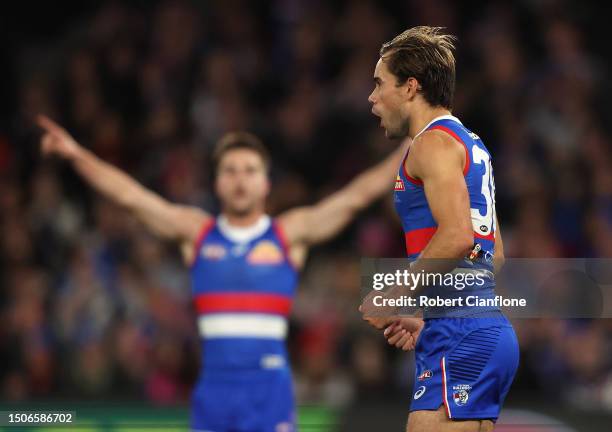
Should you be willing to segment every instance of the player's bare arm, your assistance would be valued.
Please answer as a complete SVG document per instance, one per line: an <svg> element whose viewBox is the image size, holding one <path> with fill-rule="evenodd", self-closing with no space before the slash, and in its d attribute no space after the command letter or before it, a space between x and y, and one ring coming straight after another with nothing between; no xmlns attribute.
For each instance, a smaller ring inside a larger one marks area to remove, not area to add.
<svg viewBox="0 0 612 432"><path fill-rule="evenodd" d="M406 171L413 177L422 181L427 201L437 225L436 232L417 260L410 267L415 271L420 271L444 273L453 269L453 259L459 259L465 256L473 246L473 235L468 191L463 175L463 169L465 162L465 151L462 145L442 131L428 131L419 136L411 145L409 154L405 161ZM375 307L366 298L361 309L365 319L375 327L381 329L386 327L394 321L392 317L375 317ZM387 294L391 296L409 295L418 296L423 287L417 287L412 291L403 293L404 287L398 287Z"/></svg>
<svg viewBox="0 0 612 432"><path fill-rule="evenodd" d="M437 225L436 232L419 258L426 259L442 258L446 259L461 258L465 256L473 246L473 231L470 210L470 204L468 192L463 173L464 166L466 162L464 147L447 134L439 131L427 131L417 139L406 161L406 168L409 173L422 181L427 201Z"/></svg>
<svg viewBox="0 0 612 432"><path fill-rule="evenodd" d="M437 226L436 232L411 267L413 271L445 273L455 268L458 261L467 255L473 246L474 240L468 191L463 172L466 161L465 149L461 144L444 132L436 131L427 131L416 139L405 162L405 168L410 175L422 181L427 202ZM418 296L423 287L417 287L410 294Z"/></svg>
<svg viewBox="0 0 612 432"><path fill-rule="evenodd" d="M38 124L44 131L41 141L41 149L44 155L56 155L70 162L79 175L93 188L112 202L127 210L145 225L147 229L160 238L166 240L174 241L180 244L183 257L186 262L192 262L193 244L202 225L211 216L202 210L194 207L172 204L154 192L145 188L122 171L100 159L91 152L79 145L67 131L45 116L39 116Z"/></svg>
<svg viewBox="0 0 612 432"><path fill-rule="evenodd" d="M386 326L384 334L389 344L406 351L414 349L421 329L424 323L419 318L413 317L390 317L384 325ZM503 245L499 221L496 216L495 223L496 228L495 233L495 244L494 267L496 273L500 270L505 261Z"/></svg>
<svg viewBox="0 0 612 432"><path fill-rule="evenodd" d="M289 244L293 247L305 249L311 246L329 240L340 232L353 220L357 213L390 191L405 147L401 146L384 160L361 174L342 189L324 199L315 205L296 208L289 211L279 217L279 221L282 225L286 234Z"/></svg>

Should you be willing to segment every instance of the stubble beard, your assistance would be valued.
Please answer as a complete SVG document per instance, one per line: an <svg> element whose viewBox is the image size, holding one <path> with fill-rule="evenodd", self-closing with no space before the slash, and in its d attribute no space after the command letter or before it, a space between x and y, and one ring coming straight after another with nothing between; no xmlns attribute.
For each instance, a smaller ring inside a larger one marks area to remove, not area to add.
<svg viewBox="0 0 612 432"><path fill-rule="evenodd" d="M386 135L388 139L393 140L397 140L404 139L408 135L410 128L410 123L408 119L403 119L398 122L398 127L396 128L386 130Z"/></svg>

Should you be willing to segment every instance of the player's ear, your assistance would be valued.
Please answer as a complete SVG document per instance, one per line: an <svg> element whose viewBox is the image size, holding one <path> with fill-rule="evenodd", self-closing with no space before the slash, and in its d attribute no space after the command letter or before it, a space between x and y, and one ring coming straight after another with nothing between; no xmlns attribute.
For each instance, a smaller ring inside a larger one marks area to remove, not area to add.
<svg viewBox="0 0 612 432"><path fill-rule="evenodd" d="M270 175L266 176L265 189L265 195L263 196L267 197L270 195L271 191L271 181L269 176Z"/></svg>
<svg viewBox="0 0 612 432"><path fill-rule="evenodd" d="M213 181L213 185L215 194L218 198L220 196L219 191L220 191L219 184L219 178L218 173L215 173Z"/></svg>
<svg viewBox="0 0 612 432"><path fill-rule="evenodd" d="M409 100L413 100L416 96L420 88L420 84L419 83L415 78L411 77L409 77L404 84L404 89Z"/></svg>

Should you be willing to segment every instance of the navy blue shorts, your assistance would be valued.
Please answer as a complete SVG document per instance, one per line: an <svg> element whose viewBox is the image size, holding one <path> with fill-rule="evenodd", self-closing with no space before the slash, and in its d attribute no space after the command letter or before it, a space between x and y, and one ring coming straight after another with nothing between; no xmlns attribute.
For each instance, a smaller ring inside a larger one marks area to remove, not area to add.
<svg viewBox="0 0 612 432"><path fill-rule="evenodd" d="M290 370L286 368L278 369L245 371L205 372L193 389L191 412L191 427L193 431L222 432L293 432L295 428L295 405Z"/></svg>
<svg viewBox="0 0 612 432"><path fill-rule="evenodd" d="M415 349L416 363L414 393L410 411L427 410L436 410L443 404L449 419L497 419L518 367L519 357L518 341L510 322L501 315L494 318L444 318L426 319Z"/></svg>

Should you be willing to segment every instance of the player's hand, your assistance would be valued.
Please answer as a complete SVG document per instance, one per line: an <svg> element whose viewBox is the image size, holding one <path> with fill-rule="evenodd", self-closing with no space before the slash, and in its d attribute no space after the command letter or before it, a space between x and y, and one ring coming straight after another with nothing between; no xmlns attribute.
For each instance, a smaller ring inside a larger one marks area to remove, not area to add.
<svg viewBox="0 0 612 432"><path fill-rule="evenodd" d="M374 303L374 297L378 295L385 295L381 292L375 291L371 291L364 299L359 307L359 310L362 314L362 318L374 327L380 330L388 326L396 317L396 308L387 306L376 306Z"/></svg>
<svg viewBox="0 0 612 432"><path fill-rule="evenodd" d="M424 321L420 318L410 317L396 317L390 321L384 332L384 335L390 345L392 345L405 351L409 351L415 349L417 340L424 325Z"/></svg>
<svg viewBox="0 0 612 432"><path fill-rule="evenodd" d="M39 115L37 118L37 124L45 131L41 139L41 150L44 155L57 155L66 159L73 159L81 149L79 145L68 132L56 123L44 115Z"/></svg>

